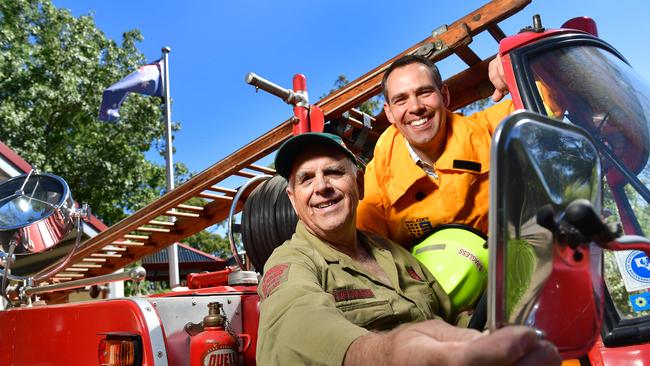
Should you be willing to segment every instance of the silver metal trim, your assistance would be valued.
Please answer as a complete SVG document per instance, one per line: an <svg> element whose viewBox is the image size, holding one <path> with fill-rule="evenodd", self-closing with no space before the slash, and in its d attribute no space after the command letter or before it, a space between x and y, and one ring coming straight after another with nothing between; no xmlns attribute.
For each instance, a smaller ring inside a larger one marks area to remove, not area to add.
<svg viewBox="0 0 650 366"><path fill-rule="evenodd" d="M152 353L155 366L168 366L167 351L165 345L165 340L162 329L162 324L156 310L150 302L142 298L126 298L126 300L134 302L140 309L143 314L148 330L149 336L151 340Z"/></svg>
<svg viewBox="0 0 650 366"><path fill-rule="evenodd" d="M496 209L498 188L496 184L489 184L488 232L492 234L488 236L488 264L487 309L487 318L486 327L491 331L497 330L497 310L496 308L497 302L496 298L497 294L496 274L498 270L498 265L503 265L503 263L498 263L497 260L498 255L497 250L497 221L498 214ZM497 178L496 169L498 159L497 154L498 150L497 143L500 139L503 128L502 122L494 132L490 147L490 159L489 182L495 182Z"/></svg>

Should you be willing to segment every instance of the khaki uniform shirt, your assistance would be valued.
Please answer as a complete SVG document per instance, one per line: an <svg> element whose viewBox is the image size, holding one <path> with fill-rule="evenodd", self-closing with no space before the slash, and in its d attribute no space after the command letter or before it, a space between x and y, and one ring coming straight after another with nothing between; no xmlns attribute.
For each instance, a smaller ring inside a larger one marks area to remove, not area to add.
<svg viewBox="0 0 650 366"><path fill-rule="evenodd" d="M450 309L449 299L430 273L402 248L383 238L358 232L359 241L368 245L373 256L389 278L390 283L382 283L358 265L348 256L334 249L310 233L300 220L293 237L275 250L265 265L264 277L258 289L261 300L256 362L260 365L341 365L348 347L354 340L370 331L392 329L400 324L436 318L438 314L447 319Z"/></svg>

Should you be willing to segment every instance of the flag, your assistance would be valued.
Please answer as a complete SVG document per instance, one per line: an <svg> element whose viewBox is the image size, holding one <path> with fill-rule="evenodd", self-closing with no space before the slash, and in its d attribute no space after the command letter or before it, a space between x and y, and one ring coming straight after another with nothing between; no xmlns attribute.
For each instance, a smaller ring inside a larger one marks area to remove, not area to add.
<svg viewBox="0 0 650 366"><path fill-rule="evenodd" d="M161 59L154 62L142 66L137 70L111 86L104 90L101 104L99 112L99 119L105 121L116 121L119 117L119 110L128 93L131 92L154 96L163 96L164 91L163 78L163 63Z"/></svg>

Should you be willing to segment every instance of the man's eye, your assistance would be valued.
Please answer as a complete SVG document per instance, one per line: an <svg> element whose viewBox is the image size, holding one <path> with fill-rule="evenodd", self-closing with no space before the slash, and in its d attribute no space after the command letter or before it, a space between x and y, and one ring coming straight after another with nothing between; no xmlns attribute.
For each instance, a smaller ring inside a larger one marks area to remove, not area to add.
<svg viewBox="0 0 650 366"><path fill-rule="evenodd" d="M428 97L432 95L433 91L424 91L419 94L422 97Z"/></svg>
<svg viewBox="0 0 650 366"><path fill-rule="evenodd" d="M326 173L326 175L340 176L344 174L346 172L343 170L334 169L332 170L328 170Z"/></svg>
<svg viewBox="0 0 650 366"><path fill-rule="evenodd" d="M401 105L405 104L406 100L406 98L397 98L399 99L394 99L393 102L394 105Z"/></svg>

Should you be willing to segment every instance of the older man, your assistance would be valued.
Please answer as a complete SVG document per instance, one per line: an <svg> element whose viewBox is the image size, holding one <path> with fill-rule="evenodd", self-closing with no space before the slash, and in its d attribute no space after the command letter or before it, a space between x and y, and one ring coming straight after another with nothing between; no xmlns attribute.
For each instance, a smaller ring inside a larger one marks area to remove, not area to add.
<svg viewBox="0 0 650 366"><path fill-rule="evenodd" d="M357 204L363 193L363 174L356 168L354 155L345 148L340 138L331 134L307 133L291 138L279 149L275 163L278 173L289 180L287 192L300 220L293 238L276 249L266 263L264 276L258 291L261 298L257 354L259 365L398 365L405 364L426 365L451 364L464 365L559 364L558 352L551 344L538 338L533 330L522 327L505 328L489 335L448 325L440 319L450 319L449 300L429 272L402 248L383 238L358 231L355 225Z"/></svg>
<svg viewBox="0 0 650 366"><path fill-rule="evenodd" d="M440 224L466 224L487 234L488 184L491 137L498 123L514 110L511 101L506 101L466 118L447 110L450 100L450 94L436 66L429 60L420 56L409 55L396 60L385 72L382 84L385 98L384 110L391 125L381 136L376 144L373 159L366 168L365 197L359 206L358 227L389 238L407 248L422 240ZM500 98L507 89L503 81L503 72L497 61L490 63L490 79L497 87L494 98Z"/></svg>

